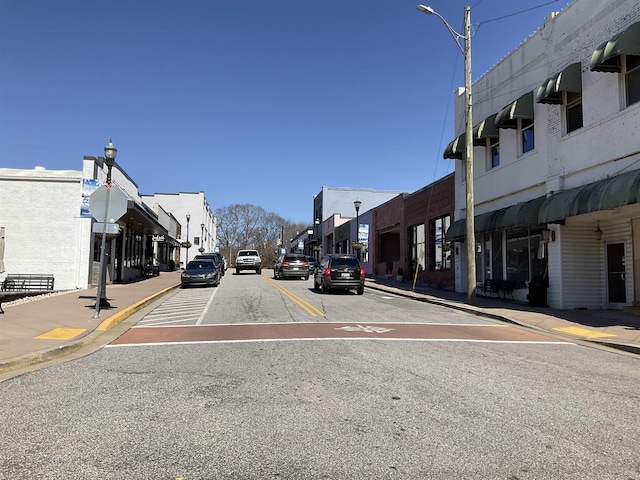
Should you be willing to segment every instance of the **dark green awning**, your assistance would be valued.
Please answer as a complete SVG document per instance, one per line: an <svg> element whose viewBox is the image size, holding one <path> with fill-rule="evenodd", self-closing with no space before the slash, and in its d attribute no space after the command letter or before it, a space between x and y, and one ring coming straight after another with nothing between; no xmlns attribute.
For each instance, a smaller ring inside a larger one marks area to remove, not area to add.
<svg viewBox="0 0 640 480"><path fill-rule="evenodd" d="M562 222L568 217L604 210L610 210L622 206L640 203L640 169L578 187L559 192L547 198L540 208L538 219L541 224Z"/></svg>
<svg viewBox="0 0 640 480"><path fill-rule="evenodd" d="M640 56L640 21L629 26L628 28L614 36L611 40L600 45L594 52L591 57L590 66L590 71L611 72L621 72L621 65L619 59L620 54Z"/></svg>
<svg viewBox="0 0 640 480"><path fill-rule="evenodd" d="M544 196L504 208L474 216L474 230L476 234L486 233L520 227L538 225L539 210L546 198ZM459 241L463 241L466 237L466 219L462 219L454 222L446 232L445 237L448 242Z"/></svg>
<svg viewBox="0 0 640 480"><path fill-rule="evenodd" d="M478 146L486 146L486 138L499 138L499 132L494 124L497 114L493 114L481 122L473 128L473 145Z"/></svg>
<svg viewBox="0 0 640 480"><path fill-rule="evenodd" d="M498 128L517 128L517 119L519 118L532 120L534 119L533 96L533 92L528 92L501 110L497 115L495 121L495 126Z"/></svg>
<svg viewBox="0 0 640 480"><path fill-rule="evenodd" d="M462 159L464 155L465 151L466 134L462 134L447 145L444 152L443 157L445 159Z"/></svg>
<svg viewBox="0 0 640 480"><path fill-rule="evenodd" d="M562 92L573 92L577 93L582 91L581 74L581 63L573 63L559 73L548 79L538 88L536 99L536 103L559 104L563 103Z"/></svg>

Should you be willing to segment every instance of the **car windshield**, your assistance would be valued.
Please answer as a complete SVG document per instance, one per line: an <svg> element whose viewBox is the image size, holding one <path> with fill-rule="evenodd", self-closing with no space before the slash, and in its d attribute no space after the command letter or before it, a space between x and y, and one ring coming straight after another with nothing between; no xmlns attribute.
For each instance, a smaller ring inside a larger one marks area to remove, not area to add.
<svg viewBox="0 0 640 480"><path fill-rule="evenodd" d="M214 265L212 260L193 260L195 261L190 261L187 265L187 269L190 270L207 269L211 269L215 266Z"/></svg>
<svg viewBox="0 0 640 480"><path fill-rule="evenodd" d="M256 251L243 251L239 252L238 256L258 256L258 252Z"/></svg>

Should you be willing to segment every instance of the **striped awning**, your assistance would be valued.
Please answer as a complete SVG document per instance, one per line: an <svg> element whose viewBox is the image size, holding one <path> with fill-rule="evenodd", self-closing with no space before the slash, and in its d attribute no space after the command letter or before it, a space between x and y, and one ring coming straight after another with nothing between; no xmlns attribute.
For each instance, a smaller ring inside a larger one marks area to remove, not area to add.
<svg viewBox="0 0 640 480"><path fill-rule="evenodd" d="M466 134L462 134L447 145L444 152L443 157L445 159L462 159L464 155L465 151Z"/></svg>
<svg viewBox="0 0 640 480"><path fill-rule="evenodd" d="M534 199L504 208L474 216L474 230L476 234L492 232L521 227L539 225L538 217L540 208L547 197L543 196ZM461 219L454 222L446 232L445 237L448 242L464 241L466 237L466 219Z"/></svg>
<svg viewBox="0 0 640 480"><path fill-rule="evenodd" d="M556 193L547 198L541 206L538 219L541 224L548 223L558 223L563 221L568 217L604 210L609 210L627 205L640 203L640 169L578 187Z"/></svg>
<svg viewBox="0 0 640 480"><path fill-rule="evenodd" d="M481 122L477 125L473 127L473 145L478 146L486 146L486 138L499 138L499 130L495 126L495 121L497 114L493 114Z"/></svg>
<svg viewBox="0 0 640 480"><path fill-rule="evenodd" d="M572 92L576 93L582 91L581 74L581 63L573 63L560 72L546 80L538 89L536 96L536 103L557 104L563 103L562 92Z"/></svg>
<svg viewBox="0 0 640 480"><path fill-rule="evenodd" d="M640 21L631 25L597 48L592 55L590 63L590 70L602 72L621 72L621 64L619 58L620 55L631 55L640 56Z"/></svg>
<svg viewBox="0 0 640 480"><path fill-rule="evenodd" d="M528 92L520 97L516 100L505 107L497 115L495 121L495 126L498 128L509 128L513 129L517 128L517 118L532 120L534 119L533 92Z"/></svg>

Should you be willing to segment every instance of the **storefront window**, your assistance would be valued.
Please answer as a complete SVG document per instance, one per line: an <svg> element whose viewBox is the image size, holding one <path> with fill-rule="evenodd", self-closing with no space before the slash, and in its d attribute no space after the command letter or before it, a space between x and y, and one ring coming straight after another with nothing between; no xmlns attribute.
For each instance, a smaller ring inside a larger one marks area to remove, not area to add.
<svg viewBox="0 0 640 480"><path fill-rule="evenodd" d="M530 281L534 276L540 276L546 279L547 267L546 245L542 242L542 231L538 228L529 232L526 228L508 230L506 236L506 272L508 280L514 280L516 283L515 288L526 288L526 282Z"/></svg>
<svg viewBox="0 0 640 480"><path fill-rule="evenodd" d="M432 230L432 243L430 246L430 250L432 255L431 268L435 270L451 269L451 252L450 243L446 242L445 234L451 223L451 217L447 215L436 219L431 222Z"/></svg>
<svg viewBox="0 0 640 480"><path fill-rule="evenodd" d="M425 242L425 224L420 224L412 227L412 263L413 269L417 265L418 271L424 271L426 267Z"/></svg>

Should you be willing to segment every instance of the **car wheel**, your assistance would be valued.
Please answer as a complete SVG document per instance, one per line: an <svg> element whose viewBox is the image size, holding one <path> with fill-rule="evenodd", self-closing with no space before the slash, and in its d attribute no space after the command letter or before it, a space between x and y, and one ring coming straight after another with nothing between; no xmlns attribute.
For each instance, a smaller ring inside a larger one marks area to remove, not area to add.
<svg viewBox="0 0 640 480"><path fill-rule="evenodd" d="M326 286L322 281L320 285L320 286L323 293L329 293L330 289L330 288Z"/></svg>
<svg viewBox="0 0 640 480"><path fill-rule="evenodd" d="M309 275L307 275L303 277L305 281L309 280Z"/></svg>
<svg viewBox="0 0 640 480"><path fill-rule="evenodd" d="M320 286L315 279L314 277L314 290L319 290L320 288Z"/></svg>
<svg viewBox="0 0 640 480"><path fill-rule="evenodd" d="M261 269L257 269L256 272L256 274L261 274Z"/></svg>
<svg viewBox="0 0 640 480"><path fill-rule="evenodd" d="M356 291L357 295L363 295L364 291L364 287L358 287Z"/></svg>
<svg viewBox="0 0 640 480"><path fill-rule="evenodd" d="M239 275L240 273L240 269L236 269L236 275Z"/></svg>

